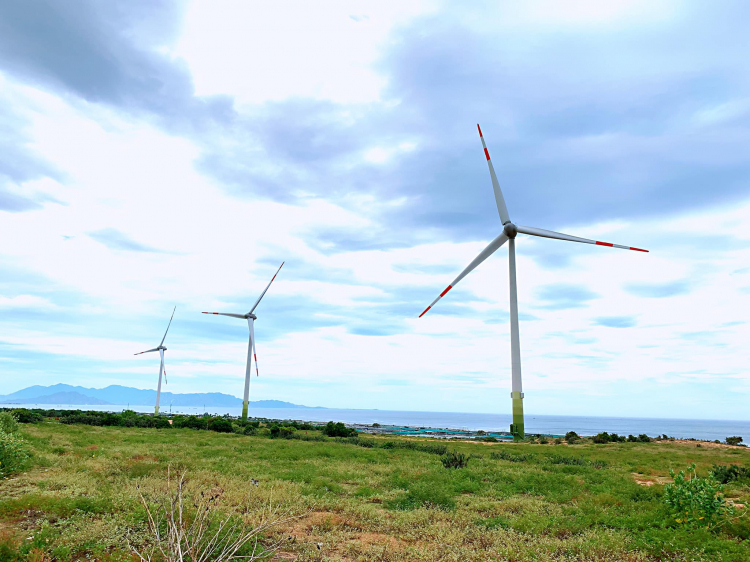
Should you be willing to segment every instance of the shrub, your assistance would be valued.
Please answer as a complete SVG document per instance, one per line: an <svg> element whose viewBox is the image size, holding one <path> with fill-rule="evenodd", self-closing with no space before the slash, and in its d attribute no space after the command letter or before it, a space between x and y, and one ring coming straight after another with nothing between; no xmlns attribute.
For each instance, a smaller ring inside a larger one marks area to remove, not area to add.
<svg viewBox="0 0 750 562"><path fill-rule="evenodd" d="M341 422L334 423L333 421L329 421L323 429L324 434L330 437L348 437L357 435L357 431L353 428L348 428Z"/></svg>
<svg viewBox="0 0 750 562"><path fill-rule="evenodd" d="M664 492L664 500L668 507L675 522L684 525L695 525L707 528L714 527L726 517L734 514L734 509L732 505L727 503L721 492L723 491L723 485L710 475L706 478L697 477L694 462L687 470L687 476L683 470L676 474L670 468L670 474L675 482L666 486Z"/></svg>
<svg viewBox="0 0 750 562"><path fill-rule="evenodd" d="M498 442L498 439L493 436L487 436L480 439L478 440L485 442L489 442L494 443Z"/></svg>
<svg viewBox="0 0 750 562"><path fill-rule="evenodd" d="M591 438L594 443L601 444L605 444L610 442L610 435L606 432L601 432Z"/></svg>
<svg viewBox="0 0 750 562"><path fill-rule="evenodd" d="M287 439L289 439L293 437L296 431L295 427L283 426L280 429L279 433L279 437Z"/></svg>
<svg viewBox="0 0 750 562"><path fill-rule="evenodd" d="M443 455L442 455L440 460L445 468L457 469L464 468L468 465L469 457L465 454L453 451L450 451Z"/></svg>
<svg viewBox="0 0 750 562"><path fill-rule="evenodd" d="M565 440L569 443L574 443L580 440L580 436L575 432L574 431L570 431L565 434Z"/></svg>
<svg viewBox="0 0 750 562"><path fill-rule="evenodd" d="M29 456L22 438L12 433L7 433L0 429L0 477L4 477L22 470Z"/></svg>
<svg viewBox="0 0 750 562"><path fill-rule="evenodd" d="M638 441L641 442L648 443L652 441L652 440L648 435L644 434L640 434L638 437Z"/></svg>
<svg viewBox="0 0 750 562"><path fill-rule="evenodd" d="M735 446L740 444L741 442L742 444L743 438L740 436L733 436L731 437L727 437L725 440L726 444Z"/></svg>
<svg viewBox="0 0 750 562"><path fill-rule="evenodd" d="M16 418L19 423L38 423L44 420L42 414L25 409L14 409L16 410L11 410L11 414Z"/></svg>
<svg viewBox="0 0 750 562"><path fill-rule="evenodd" d="M710 474L715 479L722 484L726 484L733 481L744 480L750 481L750 469L734 464L727 466L714 464Z"/></svg>
<svg viewBox="0 0 750 562"><path fill-rule="evenodd" d="M9 412L5 411L0 412L0 431L4 432L8 434L12 434L17 433L19 428L17 420L15 416Z"/></svg>
<svg viewBox="0 0 750 562"><path fill-rule="evenodd" d="M563 438L557 437L554 440L554 444L557 445L558 445L562 444L563 440L561 439Z"/></svg>
<svg viewBox="0 0 750 562"><path fill-rule="evenodd" d="M207 429L207 423L210 418L206 418L201 416L184 416L180 415L173 418L173 427L178 428Z"/></svg>
<svg viewBox="0 0 750 562"><path fill-rule="evenodd" d="M627 436L627 442L638 442L638 438L631 434Z"/></svg>
<svg viewBox="0 0 750 562"><path fill-rule="evenodd" d="M222 417L214 417L208 419L207 424L207 429L212 431L226 433L230 433L233 431L232 424L230 420Z"/></svg>

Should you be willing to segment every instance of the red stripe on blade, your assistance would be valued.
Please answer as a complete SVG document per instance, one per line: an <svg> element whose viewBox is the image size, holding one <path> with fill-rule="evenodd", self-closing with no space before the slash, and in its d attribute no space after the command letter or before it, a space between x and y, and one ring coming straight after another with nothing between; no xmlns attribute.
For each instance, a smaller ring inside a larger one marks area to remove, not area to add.
<svg viewBox="0 0 750 562"><path fill-rule="evenodd" d="M429 306L420 314L419 318L421 318L429 309L430 311L431 306Z"/></svg>
<svg viewBox="0 0 750 562"><path fill-rule="evenodd" d="M477 125L480 137L483 137L481 129L478 123Z"/></svg>
<svg viewBox="0 0 750 562"><path fill-rule="evenodd" d="M486 155L486 159L489 161L490 160L490 156L488 151L487 148L484 148L484 151Z"/></svg>
<svg viewBox="0 0 750 562"><path fill-rule="evenodd" d="M440 297L443 297L448 291L452 289L452 287L450 284L440 295Z"/></svg>
<svg viewBox="0 0 750 562"><path fill-rule="evenodd" d="M600 245L609 247L613 247L613 244L604 242L596 241L596 245Z"/></svg>
<svg viewBox="0 0 750 562"><path fill-rule="evenodd" d="M637 251L644 252L648 253L649 251L648 250L632 247L628 248L631 250Z"/></svg>

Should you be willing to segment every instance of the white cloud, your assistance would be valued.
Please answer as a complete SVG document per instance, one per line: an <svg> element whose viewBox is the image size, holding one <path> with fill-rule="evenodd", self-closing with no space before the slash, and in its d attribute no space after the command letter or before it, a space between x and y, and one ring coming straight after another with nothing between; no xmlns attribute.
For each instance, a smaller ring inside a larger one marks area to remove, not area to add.
<svg viewBox="0 0 750 562"><path fill-rule="evenodd" d="M194 1L186 16L183 36L173 53L187 61L193 75L198 95L230 94L242 104L275 101L295 97L331 100L340 103L360 103L377 101L387 80L373 68L390 31L417 15L427 13L434 9L431 2L419 0L406 3L395 1L333 1L314 3L285 0L268 3L251 3L228 0Z"/></svg>

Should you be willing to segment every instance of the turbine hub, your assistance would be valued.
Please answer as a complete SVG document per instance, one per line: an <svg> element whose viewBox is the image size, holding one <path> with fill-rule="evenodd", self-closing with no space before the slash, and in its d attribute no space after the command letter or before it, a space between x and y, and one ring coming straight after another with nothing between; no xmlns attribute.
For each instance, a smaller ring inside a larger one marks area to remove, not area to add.
<svg viewBox="0 0 750 562"><path fill-rule="evenodd" d="M516 236L518 232L516 225L511 222L509 222L504 225L504 232L509 239L515 239Z"/></svg>
<svg viewBox="0 0 750 562"><path fill-rule="evenodd" d="M252 318L253 320L257 319L257 316L254 314L248 314L248 318Z"/></svg>

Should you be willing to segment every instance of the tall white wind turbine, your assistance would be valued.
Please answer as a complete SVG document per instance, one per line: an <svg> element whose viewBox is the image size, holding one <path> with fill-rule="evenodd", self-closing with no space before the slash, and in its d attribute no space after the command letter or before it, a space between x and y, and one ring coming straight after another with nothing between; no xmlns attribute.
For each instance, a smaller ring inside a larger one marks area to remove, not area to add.
<svg viewBox="0 0 750 562"><path fill-rule="evenodd" d="M255 349L254 322L258 317L253 313L257 307L269 288L271 284L275 279L284 263L283 261L276 273L266 287L251 309L247 314L220 313L218 312L202 312L205 314L221 315L236 318L247 319L249 330L249 338L245 379L245 383L243 399L242 420L246 422L247 418L249 401L249 391L251 374L251 360L255 360L256 370L256 376L258 376L258 371L257 358Z"/></svg>
<svg viewBox="0 0 750 562"><path fill-rule="evenodd" d="M166 331L160 345L156 348L133 354L138 355L155 351L159 351L161 360L160 363L159 377L157 391L155 410L155 415L159 415L160 392L161 394L162 375L163 373L166 383L166 373L164 359L164 352L168 349L163 345L174 315L177 306L175 306Z"/></svg>
<svg viewBox="0 0 750 562"><path fill-rule="evenodd" d="M453 281L420 315L420 318L454 287L461 280L503 245L509 241L510 310L512 382L512 400L513 422L509 429L513 435L523 438L524 432L523 399L518 315L515 249L515 238L518 233L547 238L646 252L647 250L577 237L542 229L517 225L511 221L482 133L481 128L477 125L489 169L499 215L503 225L503 230Z"/></svg>

